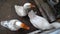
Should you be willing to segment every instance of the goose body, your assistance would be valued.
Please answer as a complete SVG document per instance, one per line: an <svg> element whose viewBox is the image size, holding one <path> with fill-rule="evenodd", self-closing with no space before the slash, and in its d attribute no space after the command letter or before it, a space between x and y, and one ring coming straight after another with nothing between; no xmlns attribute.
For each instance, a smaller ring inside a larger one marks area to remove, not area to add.
<svg viewBox="0 0 60 34"><path fill-rule="evenodd" d="M51 25L55 28L60 28L60 23L58 22L53 22Z"/></svg>
<svg viewBox="0 0 60 34"><path fill-rule="evenodd" d="M32 25L39 29L43 30L48 29L52 28L51 27L48 21L44 18L35 14L32 9L28 14L28 15L30 19L30 23L31 21Z"/></svg>
<svg viewBox="0 0 60 34"><path fill-rule="evenodd" d="M19 6L15 5L15 9L17 14L20 16L26 16L28 11L27 11L22 7L24 6Z"/></svg>

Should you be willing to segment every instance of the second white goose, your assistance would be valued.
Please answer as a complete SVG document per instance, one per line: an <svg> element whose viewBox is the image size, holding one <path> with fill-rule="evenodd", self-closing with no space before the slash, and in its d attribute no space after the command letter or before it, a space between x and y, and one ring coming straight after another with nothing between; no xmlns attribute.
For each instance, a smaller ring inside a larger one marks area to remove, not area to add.
<svg viewBox="0 0 60 34"><path fill-rule="evenodd" d="M18 15L22 17L27 15L28 14L28 10L33 7L36 7L30 3L26 3L22 6L15 5L15 9L17 14Z"/></svg>

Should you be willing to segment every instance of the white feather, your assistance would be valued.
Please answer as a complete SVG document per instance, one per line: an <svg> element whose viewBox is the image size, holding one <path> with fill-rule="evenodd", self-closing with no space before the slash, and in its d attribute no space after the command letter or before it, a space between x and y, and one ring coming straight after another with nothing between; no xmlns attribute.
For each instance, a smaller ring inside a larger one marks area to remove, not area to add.
<svg viewBox="0 0 60 34"><path fill-rule="evenodd" d="M27 15L28 13L28 9L32 8L29 6L32 4L28 3L26 3L22 6L15 5L14 8L15 6L15 10L17 14L17 15L22 16L22 17Z"/></svg>
<svg viewBox="0 0 60 34"><path fill-rule="evenodd" d="M53 22L51 25L56 28L60 28L60 23L58 22Z"/></svg>
<svg viewBox="0 0 60 34"><path fill-rule="evenodd" d="M39 29L45 30L46 29L50 29L51 27L51 26L48 21L44 18L35 14L32 9L28 14L28 15L30 19L30 21L33 25L34 26Z"/></svg>
<svg viewBox="0 0 60 34"><path fill-rule="evenodd" d="M1 21L1 24L2 26L7 28L11 30L11 31L15 31L21 28L20 25L22 24L19 20L15 19L11 19L13 20L5 21Z"/></svg>
<svg viewBox="0 0 60 34"><path fill-rule="evenodd" d="M22 16L26 16L26 12L23 7L24 6L19 6L15 5L15 8L17 15Z"/></svg>

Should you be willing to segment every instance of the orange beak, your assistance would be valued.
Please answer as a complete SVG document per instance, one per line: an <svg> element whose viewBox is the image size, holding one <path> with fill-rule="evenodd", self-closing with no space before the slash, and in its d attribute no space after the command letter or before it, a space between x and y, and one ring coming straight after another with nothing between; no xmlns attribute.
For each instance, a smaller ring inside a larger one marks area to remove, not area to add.
<svg viewBox="0 0 60 34"><path fill-rule="evenodd" d="M35 5L31 4L30 6L31 8L35 8Z"/></svg>
<svg viewBox="0 0 60 34"><path fill-rule="evenodd" d="M27 24L22 23L21 26L21 28L28 30L31 28L26 25Z"/></svg>

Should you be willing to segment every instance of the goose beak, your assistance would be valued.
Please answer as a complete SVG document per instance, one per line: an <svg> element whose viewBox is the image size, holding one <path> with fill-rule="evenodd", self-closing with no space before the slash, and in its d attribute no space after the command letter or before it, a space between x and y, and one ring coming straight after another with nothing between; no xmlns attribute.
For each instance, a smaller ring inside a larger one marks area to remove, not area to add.
<svg viewBox="0 0 60 34"><path fill-rule="evenodd" d="M21 26L21 28L28 30L31 28L26 25L27 24L22 23Z"/></svg>
<svg viewBox="0 0 60 34"><path fill-rule="evenodd" d="M31 4L30 6L31 8L35 8L35 5Z"/></svg>

